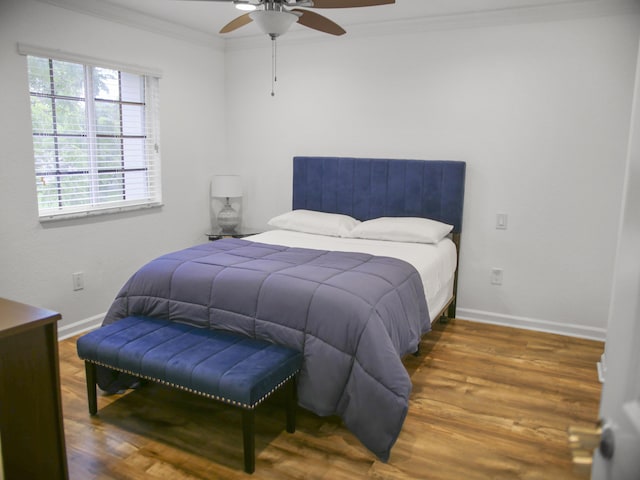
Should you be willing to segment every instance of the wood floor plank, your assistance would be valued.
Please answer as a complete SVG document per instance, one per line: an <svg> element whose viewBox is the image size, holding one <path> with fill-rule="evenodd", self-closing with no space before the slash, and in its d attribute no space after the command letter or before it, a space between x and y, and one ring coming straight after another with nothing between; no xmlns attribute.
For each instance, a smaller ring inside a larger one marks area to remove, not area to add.
<svg viewBox="0 0 640 480"><path fill-rule="evenodd" d="M286 434L282 398L276 395L256 412L256 471L252 476L244 473L240 414L232 408L203 398L157 385L148 385L138 390L110 396L98 395L99 411L95 418L88 415L83 362L77 357L74 337L59 343L62 397L69 468L71 480L194 479L377 479L388 480L527 479L582 479L586 474L573 470L566 434L569 425L592 425L597 419L601 388L595 367L604 347L600 342L453 319L447 324L438 324L422 339L419 356L409 356L403 361L414 385L404 427L387 463L379 462L335 417L321 418L299 408L296 434Z"/></svg>

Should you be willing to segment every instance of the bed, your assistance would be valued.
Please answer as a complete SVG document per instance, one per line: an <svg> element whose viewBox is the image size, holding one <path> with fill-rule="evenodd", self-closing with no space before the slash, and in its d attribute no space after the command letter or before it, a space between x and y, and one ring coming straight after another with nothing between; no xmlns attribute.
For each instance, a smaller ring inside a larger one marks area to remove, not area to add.
<svg viewBox="0 0 640 480"><path fill-rule="evenodd" d="M437 298L433 291L433 306L429 307L433 321L443 316L455 317L458 272L457 267L461 238L465 187L466 163L462 161L410 160L331 157L293 157L293 209L305 209L349 215L359 220L368 220L380 217L418 217L436 220L453 226L450 236L456 251L456 261L449 279L450 283L437 290L442 298Z"/></svg>
<svg viewBox="0 0 640 480"><path fill-rule="evenodd" d="M381 460L386 461L402 427L407 412L411 383L401 358L416 351L422 335L430 330L431 322L444 313L454 316L457 272L456 266L462 222L465 162L321 157L295 157L293 163L293 211L309 211L348 217L357 222L386 217L423 217L452 225L451 237L422 249L408 242L346 238L279 229L243 239L224 239L164 255L141 267L124 285L108 311L103 324L109 324L131 315L147 315L209 328L226 330L272 341L303 352L304 360L298 383L299 405L321 416L339 415L348 429ZM134 381L107 371L99 372L98 383L106 391ZM430 257L423 266L422 257Z"/></svg>

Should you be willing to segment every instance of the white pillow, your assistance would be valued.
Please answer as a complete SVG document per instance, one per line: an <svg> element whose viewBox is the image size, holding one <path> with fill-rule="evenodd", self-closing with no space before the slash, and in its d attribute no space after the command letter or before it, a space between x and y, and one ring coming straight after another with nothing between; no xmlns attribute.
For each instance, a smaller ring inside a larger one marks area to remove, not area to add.
<svg viewBox="0 0 640 480"><path fill-rule="evenodd" d="M357 238L384 240L403 242L426 243L437 243L449 234L453 228L453 226L429 219L413 217L382 217L362 222L351 231L351 236Z"/></svg>
<svg viewBox="0 0 640 480"><path fill-rule="evenodd" d="M268 225L281 229L340 237L346 237L350 236L350 231L361 222L347 215L321 212L301 209L297 209L275 217L268 221Z"/></svg>

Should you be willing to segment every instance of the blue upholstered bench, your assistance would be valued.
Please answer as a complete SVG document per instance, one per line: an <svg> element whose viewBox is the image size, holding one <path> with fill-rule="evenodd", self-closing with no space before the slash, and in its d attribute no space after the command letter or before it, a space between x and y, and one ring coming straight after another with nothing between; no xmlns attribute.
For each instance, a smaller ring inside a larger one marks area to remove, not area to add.
<svg viewBox="0 0 640 480"><path fill-rule="evenodd" d="M77 342L78 355L85 361L89 410L92 415L97 414L96 381L96 364L194 393L242 408L242 416L245 472L252 473L255 468L254 409L280 387L287 388L286 427L289 433L295 432L295 377L301 366L302 355L294 350L267 342L227 332L200 328L170 321L138 316L131 316L95 330L79 338Z"/></svg>

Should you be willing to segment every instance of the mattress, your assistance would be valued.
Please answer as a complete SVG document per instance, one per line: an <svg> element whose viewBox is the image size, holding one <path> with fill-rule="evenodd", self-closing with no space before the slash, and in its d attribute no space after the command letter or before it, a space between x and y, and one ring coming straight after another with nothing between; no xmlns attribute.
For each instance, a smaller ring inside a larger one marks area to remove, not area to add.
<svg viewBox="0 0 640 480"><path fill-rule="evenodd" d="M453 295L454 275L457 263L456 245L447 237L437 244L429 244L335 237L284 230L272 230L266 232L245 237L246 240L284 246L325 250L367 253L372 255L392 257L408 262L417 270L421 277L431 321L436 320L435 316L441 312Z"/></svg>

